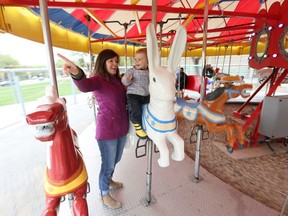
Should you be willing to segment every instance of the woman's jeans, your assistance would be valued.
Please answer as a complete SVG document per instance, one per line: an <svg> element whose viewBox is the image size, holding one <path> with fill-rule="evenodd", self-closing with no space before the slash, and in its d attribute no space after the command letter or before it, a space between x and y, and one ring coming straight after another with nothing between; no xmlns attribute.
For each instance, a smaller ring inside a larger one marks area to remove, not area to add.
<svg viewBox="0 0 288 216"><path fill-rule="evenodd" d="M122 156L126 140L126 136L125 136L118 139L110 140L97 140L101 155L102 162L101 164L101 168L99 176L99 183L100 195L103 196L107 195L109 192L109 183L112 178L116 164L120 161Z"/></svg>

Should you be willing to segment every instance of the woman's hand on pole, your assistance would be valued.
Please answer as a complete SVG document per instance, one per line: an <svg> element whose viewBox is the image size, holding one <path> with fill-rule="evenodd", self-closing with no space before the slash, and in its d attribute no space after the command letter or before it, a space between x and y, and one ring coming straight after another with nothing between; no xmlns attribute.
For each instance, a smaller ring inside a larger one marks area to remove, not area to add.
<svg viewBox="0 0 288 216"><path fill-rule="evenodd" d="M70 75L77 76L79 72L79 69L78 68L74 63L64 56L58 53L57 54L58 58L59 56L63 61L64 59L63 69L63 71L66 75Z"/></svg>

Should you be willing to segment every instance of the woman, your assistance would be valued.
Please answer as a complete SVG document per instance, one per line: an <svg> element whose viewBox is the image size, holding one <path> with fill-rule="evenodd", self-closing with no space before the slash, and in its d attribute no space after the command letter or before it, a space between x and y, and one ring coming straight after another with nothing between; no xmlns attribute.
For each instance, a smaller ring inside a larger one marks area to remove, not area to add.
<svg viewBox="0 0 288 216"><path fill-rule="evenodd" d="M99 106L96 123L96 138L101 154L102 163L99 175L99 186L101 199L104 205L113 209L119 208L122 206L121 202L114 199L109 193L109 188L118 189L123 187L123 183L113 181L112 178L116 164L120 161L122 156L129 124L128 115L126 108L126 91L124 86L121 82L118 65L119 63L119 55L112 50L107 49L100 52L97 58L92 76L88 79L83 71L72 62L70 60L59 54L57 55L65 61L63 68L64 73L71 76L78 89L83 92L92 92L96 99Z"/></svg>

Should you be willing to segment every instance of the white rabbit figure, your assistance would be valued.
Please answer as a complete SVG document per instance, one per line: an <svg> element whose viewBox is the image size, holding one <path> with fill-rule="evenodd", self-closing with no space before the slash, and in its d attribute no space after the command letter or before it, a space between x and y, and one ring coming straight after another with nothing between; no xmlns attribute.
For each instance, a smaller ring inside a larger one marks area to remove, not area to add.
<svg viewBox="0 0 288 216"><path fill-rule="evenodd" d="M176 161L180 161L184 159L184 141L178 134L176 128L176 122L174 109L175 87L175 77L176 69L185 47L187 35L185 27L181 26L178 29L172 46L169 55L167 67L160 66L160 59L157 40L154 25L149 24L146 31L147 35L146 42L147 40L147 50L149 66L149 81L150 103L143 108L143 129L147 132L148 136L155 144L159 150L160 154L158 161L159 166L164 167L169 166L169 150L167 146L167 140L173 144L174 150L171 156L172 159Z"/></svg>

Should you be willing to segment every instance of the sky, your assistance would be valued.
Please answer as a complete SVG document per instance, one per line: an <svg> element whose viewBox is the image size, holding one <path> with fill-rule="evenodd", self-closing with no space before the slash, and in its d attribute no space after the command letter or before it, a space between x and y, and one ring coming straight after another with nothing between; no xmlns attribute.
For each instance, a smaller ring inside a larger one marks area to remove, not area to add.
<svg viewBox="0 0 288 216"><path fill-rule="evenodd" d="M9 55L16 59L20 64L24 66L43 65L48 65L48 58L46 54L46 52L45 45L43 44L32 41L19 37L13 35L8 33L0 33L0 55ZM54 53L58 52L66 56L66 58L69 52L69 51L63 49L57 48L53 48ZM58 59L58 57L54 55L54 59Z"/></svg>

